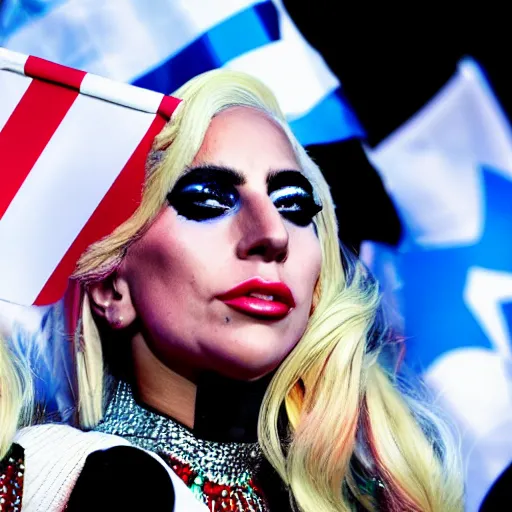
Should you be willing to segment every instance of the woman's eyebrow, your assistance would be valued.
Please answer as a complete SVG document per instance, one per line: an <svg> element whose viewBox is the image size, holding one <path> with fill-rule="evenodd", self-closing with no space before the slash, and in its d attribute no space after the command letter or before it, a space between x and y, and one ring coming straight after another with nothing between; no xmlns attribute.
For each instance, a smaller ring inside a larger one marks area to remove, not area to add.
<svg viewBox="0 0 512 512"><path fill-rule="evenodd" d="M240 171L230 167L220 165L206 164L186 169L176 185L183 186L200 181L221 182L236 186L244 186L247 182L246 176ZM297 186L301 187L310 193L314 193L312 185L302 172L295 169L280 169L278 170L271 170L266 177L267 187L269 193L286 186Z"/></svg>
<svg viewBox="0 0 512 512"><path fill-rule="evenodd" d="M207 181L220 181L227 182L233 185L238 186L244 185L246 182L245 176L237 170L226 166L206 164L186 169L184 173L179 180L180 183L192 181L198 181L202 180Z"/></svg>
<svg viewBox="0 0 512 512"><path fill-rule="evenodd" d="M311 194L313 193L313 186L303 173L297 170L287 169L281 170L273 170L268 174L267 178L268 192L270 193L283 187L288 186L297 186L301 187Z"/></svg>

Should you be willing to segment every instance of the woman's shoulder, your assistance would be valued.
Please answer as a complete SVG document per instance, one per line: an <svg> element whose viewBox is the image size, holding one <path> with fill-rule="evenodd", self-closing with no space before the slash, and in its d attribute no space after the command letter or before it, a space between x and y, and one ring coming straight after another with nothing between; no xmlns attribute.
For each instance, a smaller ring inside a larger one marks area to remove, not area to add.
<svg viewBox="0 0 512 512"><path fill-rule="evenodd" d="M155 489L154 482L158 479L160 492L151 497L151 503L166 504L163 508L154 506L152 510L173 510L177 512L203 512L207 509L192 493L183 482L158 455L136 447L121 437L94 431L85 432L70 426L61 424L46 424L21 429L15 437L15 445L21 449L24 469L22 512L55 512L65 510L75 512L86 510L112 510L112 504L121 505L125 511L146 509L149 489Z"/></svg>
<svg viewBox="0 0 512 512"><path fill-rule="evenodd" d="M24 468L23 483L23 512L38 511L60 511L65 507L78 478L86 462L87 457L94 452L111 448L117 446L130 446L128 442L121 438L107 434L95 432L84 432L71 426L58 424L48 424L23 428L16 434L14 442L23 449Z"/></svg>
<svg viewBox="0 0 512 512"><path fill-rule="evenodd" d="M71 460L79 461L83 456L87 457L92 451L104 449L120 445L130 445L129 442L120 437L95 431L83 431L69 425L61 424L43 424L20 429L15 436L14 441L23 447L25 452L26 457L37 457L43 464L45 460L54 458L64 452Z"/></svg>
<svg viewBox="0 0 512 512"><path fill-rule="evenodd" d="M26 444L34 447L54 441L59 441L59 443L77 443L82 444L92 442L102 444L107 444L115 442L123 444L130 444L129 442L117 436L100 432L92 431L84 431L70 425L57 423L48 423L22 428L16 434L15 439L17 443L22 445Z"/></svg>

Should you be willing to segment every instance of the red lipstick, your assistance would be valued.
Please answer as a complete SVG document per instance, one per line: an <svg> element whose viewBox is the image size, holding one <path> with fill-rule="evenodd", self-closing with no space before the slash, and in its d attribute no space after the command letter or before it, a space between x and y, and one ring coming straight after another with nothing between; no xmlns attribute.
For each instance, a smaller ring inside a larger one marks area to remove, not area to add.
<svg viewBox="0 0 512 512"><path fill-rule="evenodd" d="M281 282L268 282L259 277L255 277L244 281L233 288L222 294L216 297L227 305L238 311L258 318L276 320L284 318L295 305L293 296L288 286Z"/></svg>

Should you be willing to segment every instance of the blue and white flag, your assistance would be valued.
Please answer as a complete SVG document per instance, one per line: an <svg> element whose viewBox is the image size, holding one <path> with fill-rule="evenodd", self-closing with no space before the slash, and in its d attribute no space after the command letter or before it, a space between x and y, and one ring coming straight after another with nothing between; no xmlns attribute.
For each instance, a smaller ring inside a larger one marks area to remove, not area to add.
<svg viewBox="0 0 512 512"><path fill-rule="evenodd" d="M319 55L304 39L291 20L280 0L218 0L211 2L199 0L82 0L4 0L0 8L0 46L19 52L32 55L98 75L168 94L198 73L220 67L246 71L258 77L274 91L298 138L303 145L337 141L362 136L363 131L344 97L338 80Z"/></svg>
<svg viewBox="0 0 512 512"><path fill-rule="evenodd" d="M417 368L440 397L440 402L453 417L462 434L466 471L467 511L476 512L490 486L512 459L512 130L482 71L474 61L467 59L459 64L457 73L423 109L373 150L366 150L369 158L380 173L403 222L405 237L395 256L395 269L390 273L390 250L385 253L385 264L380 264L381 269L387 268L388 282L399 295L407 341L406 358L411 366Z"/></svg>

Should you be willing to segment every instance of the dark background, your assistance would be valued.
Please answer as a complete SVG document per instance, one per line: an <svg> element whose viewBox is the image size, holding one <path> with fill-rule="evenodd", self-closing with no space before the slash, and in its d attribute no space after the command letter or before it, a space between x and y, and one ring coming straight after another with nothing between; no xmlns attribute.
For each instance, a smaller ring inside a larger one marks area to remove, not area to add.
<svg viewBox="0 0 512 512"><path fill-rule="evenodd" d="M345 92L367 133L367 142L373 147L390 134L429 101L456 71L457 61L466 56L471 56L482 66L509 119L512 112L512 41L511 18L506 9L493 2L455 4L415 3L411 5L378 7L366 2L351 4L343 2L299 2L295 0L285 0L284 4L296 24L311 45L317 49L340 80ZM321 167L330 183L337 204L341 239L357 251L361 240L368 239L396 245L401 237L400 220L376 172L371 168L358 142L309 147L310 153Z"/></svg>

